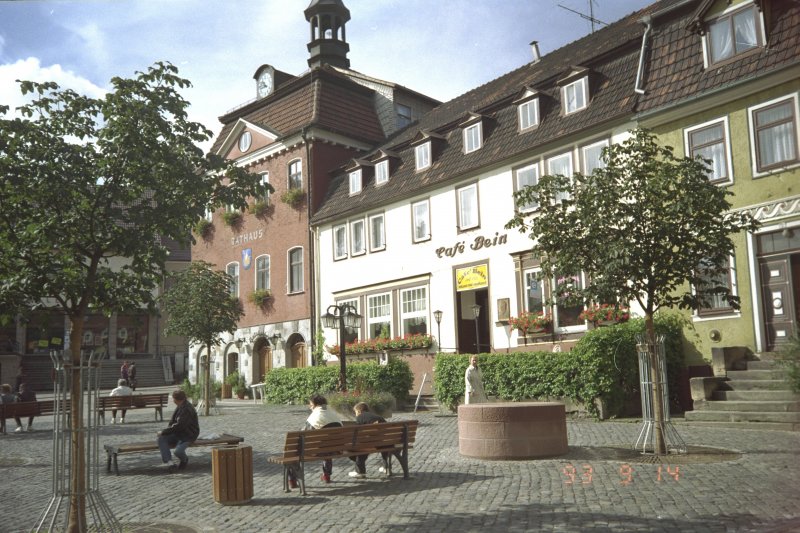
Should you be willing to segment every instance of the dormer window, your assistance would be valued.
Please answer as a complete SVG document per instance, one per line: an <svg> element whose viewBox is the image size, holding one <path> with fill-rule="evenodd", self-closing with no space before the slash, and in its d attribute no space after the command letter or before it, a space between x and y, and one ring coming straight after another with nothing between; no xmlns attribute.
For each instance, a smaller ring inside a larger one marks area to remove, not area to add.
<svg viewBox="0 0 800 533"><path fill-rule="evenodd" d="M362 172L360 168L349 173L349 191L350 195L354 195L360 193L362 189Z"/></svg>
<svg viewBox="0 0 800 533"><path fill-rule="evenodd" d="M751 4L746 7L728 12L708 23L708 30L705 40L708 64L713 65L757 47L761 45L761 36L762 32L761 19L757 14L755 6Z"/></svg>
<svg viewBox="0 0 800 533"><path fill-rule="evenodd" d="M525 131L539 124L539 98L534 98L518 105L519 127L520 131Z"/></svg>
<svg viewBox="0 0 800 533"><path fill-rule="evenodd" d="M389 159L385 159L381 161L378 161L375 165L375 184L378 186L385 184L389 181Z"/></svg>
<svg viewBox="0 0 800 533"><path fill-rule="evenodd" d="M479 122L464 128L463 132L464 142L464 153L470 153L481 148L482 144L482 124Z"/></svg>
<svg viewBox="0 0 800 533"><path fill-rule="evenodd" d="M570 114L583 109L587 107L588 99L588 78L584 76L562 87L561 94L564 112L566 114Z"/></svg>
<svg viewBox="0 0 800 533"><path fill-rule="evenodd" d="M427 141L415 147L415 154L416 170L422 170L427 168L431 166L431 142Z"/></svg>

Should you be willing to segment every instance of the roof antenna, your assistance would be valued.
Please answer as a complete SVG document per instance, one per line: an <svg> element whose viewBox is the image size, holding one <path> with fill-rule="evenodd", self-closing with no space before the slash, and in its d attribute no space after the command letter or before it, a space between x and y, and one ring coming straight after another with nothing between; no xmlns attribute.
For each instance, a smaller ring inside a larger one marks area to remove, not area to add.
<svg viewBox="0 0 800 533"><path fill-rule="evenodd" d="M594 33L595 29L595 23L605 25L603 26L608 26L608 23L602 21L594 17L593 8L593 4L596 0L588 0L590 14L588 15L559 4L557 5L564 9L574 13L585 19L590 21L591 25L591 33Z"/></svg>

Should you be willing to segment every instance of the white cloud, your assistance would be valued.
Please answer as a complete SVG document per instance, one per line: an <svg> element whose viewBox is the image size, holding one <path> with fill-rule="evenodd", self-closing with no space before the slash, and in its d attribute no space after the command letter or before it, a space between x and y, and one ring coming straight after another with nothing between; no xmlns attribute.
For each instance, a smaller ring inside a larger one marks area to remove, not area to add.
<svg viewBox="0 0 800 533"><path fill-rule="evenodd" d="M104 96L107 91L88 80L69 71L65 71L60 65L42 66L39 59L33 56L23 60L19 60L14 63L0 65L0 103L10 106L11 110L30 101L31 95L22 96L17 80L41 82L50 81L56 82L61 88L68 88L86 96L98 98Z"/></svg>

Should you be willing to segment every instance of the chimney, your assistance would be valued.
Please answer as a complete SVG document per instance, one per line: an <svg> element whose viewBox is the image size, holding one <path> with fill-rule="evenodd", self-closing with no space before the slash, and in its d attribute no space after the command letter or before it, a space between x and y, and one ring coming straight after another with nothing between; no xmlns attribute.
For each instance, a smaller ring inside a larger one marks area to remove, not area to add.
<svg viewBox="0 0 800 533"><path fill-rule="evenodd" d="M530 44L532 51L533 61L531 62L535 63L539 61L540 59L540 54L538 45L538 41L533 40Z"/></svg>

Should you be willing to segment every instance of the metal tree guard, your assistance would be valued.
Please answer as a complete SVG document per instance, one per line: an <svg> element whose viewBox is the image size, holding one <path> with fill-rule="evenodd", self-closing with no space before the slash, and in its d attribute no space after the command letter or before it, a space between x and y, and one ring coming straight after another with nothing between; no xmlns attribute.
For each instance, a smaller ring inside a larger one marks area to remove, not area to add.
<svg viewBox="0 0 800 533"><path fill-rule="evenodd" d="M643 453L655 453L656 448L655 439L656 420L654 415L655 409L650 351L652 348L660 369L660 377L662 410L664 417L662 432L668 453L687 453L686 445L671 422L669 406L669 394L667 382L666 361L663 335L657 335L655 345L649 346L645 335L636 335L639 364L639 371L641 387L641 397L643 424L638 437L633 447Z"/></svg>
<svg viewBox="0 0 800 533"><path fill-rule="evenodd" d="M84 457L86 486L84 494L86 505L85 519L88 523L79 523L79 531L122 533L122 527L99 491L99 456L98 433L96 410L100 376L99 367L100 354L91 350L89 354L82 352L80 370L83 389L85 423L83 428L72 428L70 410L74 403L68 398L70 362L65 360L64 352L50 351L55 371L54 388L54 420L53 439L52 498L32 531L37 532L53 532L66 531L68 527L71 493L71 480L72 466L70 462L73 438L85 438Z"/></svg>

